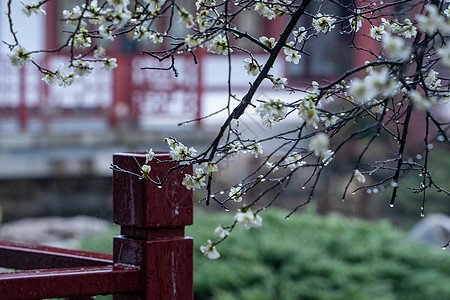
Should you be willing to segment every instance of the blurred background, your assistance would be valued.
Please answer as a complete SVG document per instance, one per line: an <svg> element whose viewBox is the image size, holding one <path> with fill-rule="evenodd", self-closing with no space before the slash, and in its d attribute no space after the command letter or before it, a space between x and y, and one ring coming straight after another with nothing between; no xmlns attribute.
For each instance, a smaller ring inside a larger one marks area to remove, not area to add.
<svg viewBox="0 0 450 300"><path fill-rule="evenodd" d="M71 219L80 224L79 231L95 234L104 230L110 238L115 231L108 226L111 220L112 206L112 172L109 167L114 152L155 150L167 151L163 138L172 136L199 150L206 148L220 126L224 116L220 113L211 118L178 126L178 123L210 114L227 106L227 56L210 55L200 48L196 53L199 64L195 64L191 56L179 57L176 61L179 77L168 71L146 71L139 68L151 66L164 67L139 52L148 45L132 40L132 36L120 36L111 44L104 44L108 56L117 58L119 67L108 73L97 67L90 76L67 88L46 85L41 79L42 75L32 64L18 69L11 66L7 57L8 49L3 43L0 47L0 201L3 223L0 227L0 237L17 238L21 235L7 226L13 224L27 232L37 224L13 223L26 218L91 216L106 222L98 225L99 232L82 224L94 224L94 219ZM311 207L316 217L334 212L352 218L371 220L387 219L403 232L409 232L420 220L421 196L411 193L405 186L418 186L421 178L414 174L405 178L395 208L389 208L389 190L373 189L352 195L344 203L340 202L343 187L351 174L357 152L364 146L364 141L358 141L348 146L335 161L334 171L326 176ZM312 39L306 50L315 54L303 57L300 65L288 64L281 58L271 71L275 76L288 77L292 85L306 86L313 80L334 78L350 67L360 65L369 58L360 53L353 53L346 48L349 37L336 30L319 39ZM25 49L54 49L65 40L65 22L60 22L62 9L71 9L85 1L49 1L45 8L47 14L45 18L34 16L27 18L21 15L18 1L13 1L14 28ZM435 218L427 223L425 231L417 229L416 237L439 246L450 240L450 202L448 196L437 192L427 194L426 215ZM250 11L236 19L236 23L255 36L277 37L286 22L283 18L268 22L255 13ZM450 178L450 162L449 149L441 147L436 143L430 165L439 184L448 189ZM232 91L239 97L244 94L251 79L242 67L242 62L247 56L236 53L232 60ZM243 174L256 167L253 159L242 157L215 180L218 187L236 183L236 174ZM423 126L420 115L415 115L408 156L418 158L423 144ZM259 137L269 134L255 112L240 121L239 127L248 134ZM280 218L302 200L301 191L294 185L277 204ZM54 69L67 61L69 54L64 52L54 54L46 53L38 56L41 63ZM6 11L6 0L0 3L0 40L12 41ZM396 145L381 139L368 156L375 158L396 151ZM256 97L260 99L270 98L275 92L267 85L261 88ZM59 218L53 223L46 219L44 224L66 228L72 227ZM448 118L450 111L448 106L439 108L442 118ZM279 130L295 125L296 120L286 120ZM375 230L385 236L390 231L378 224ZM278 265L282 266L283 259L291 250L283 248ZM249 46L257 58L264 58L265 54ZM268 259L272 254L260 254L254 261ZM445 261L445 276L450 276L450 262ZM226 293L226 285L220 299L234 299ZM185 28L176 22L176 30L182 35ZM379 47L368 39L364 39L368 47ZM330 221L331 227L337 228L339 222ZM84 247L91 249L92 242L84 242ZM272 221L276 232L279 225L279 221ZM206 238L206 233L194 233L202 238ZM330 5L329 13L338 13ZM314 243L326 243L324 237ZM40 236L37 242L43 242L44 237ZM204 300L212 293L205 292ZM383 242L378 242L378 247L383 247ZM209 227L211 235L215 227ZM239 293L240 299L248 299ZM249 299L271 299L254 297Z"/></svg>

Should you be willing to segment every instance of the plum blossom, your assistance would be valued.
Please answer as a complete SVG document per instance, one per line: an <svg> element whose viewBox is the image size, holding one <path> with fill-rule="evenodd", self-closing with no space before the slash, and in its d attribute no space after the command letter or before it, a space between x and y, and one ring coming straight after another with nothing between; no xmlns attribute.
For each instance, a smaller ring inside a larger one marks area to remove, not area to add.
<svg viewBox="0 0 450 300"><path fill-rule="evenodd" d="M195 25L194 22L193 16L184 8L181 8L178 12L180 16L180 22L184 24L186 28L191 28Z"/></svg>
<svg viewBox="0 0 450 300"><path fill-rule="evenodd" d="M242 188L242 184L240 184L234 187L231 187L229 193L229 197L235 202L240 202L243 200L242 195L243 197Z"/></svg>
<svg viewBox="0 0 450 300"><path fill-rule="evenodd" d="M324 133L320 133L320 134L315 135L311 140L309 144L309 149L314 152L315 155L318 156L325 155L329 149L328 148L329 144L329 140L328 136Z"/></svg>
<svg viewBox="0 0 450 300"><path fill-rule="evenodd" d="M349 20L350 26L352 30L352 31L356 32L360 31L359 30L362 26L362 20L363 20L362 16L358 15L354 15L356 16L354 17ZM359 9L357 12L358 13L360 13Z"/></svg>
<svg viewBox="0 0 450 300"><path fill-rule="evenodd" d="M255 156L253 157L258 158L260 154L263 154L263 148L261 144L259 143L255 143L251 148L251 153Z"/></svg>
<svg viewBox="0 0 450 300"><path fill-rule="evenodd" d="M110 26L105 25L107 24L101 24L98 29L99 35L103 38L108 40L113 41L115 37L114 38L113 31Z"/></svg>
<svg viewBox="0 0 450 300"><path fill-rule="evenodd" d="M307 32L305 27L302 26L297 29L299 30L293 31L294 38L295 37L297 42L301 42L305 39Z"/></svg>
<svg viewBox="0 0 450 300"><path fill-rule="evenodd" d="M434 103L435 102L433 98L428 98L423 96L416 91L415 90L411 90L409 93L409 98L414 105L414 107L418 109L418 110L427 111L429 110Z"/></svg>
<svg viewBox="0 0 450 300"><path fill-rule="evenodd" d="M263 2L260 2L256 4L254 9L255 9L256 12L264 17L265 17L270 20L276 18L276 13L274 9L270 8L267 4Z"/></svg>
<svg viewBox="0 0 450 300"><path fill-rule="evenodd" d="M244 67L248 74L252 76L257 76L259 72L259 67L260 67L255 60L247 58L243 60L244 66Z"/></svg>
<svg viewBox="0 0 450 300"><path fill-rule="evenodd" d="M212 39L206 42L207 51L211 53L226 55L232 52L232 49L230 49L228 41L225 36L218 34L220 35L218 35Z"/></svg>
<svg viewBox="0 0 450 300"><path fill-rule="evenodd" d="M142 174L146 175L150 173L151 169L151 166L147 165L143 165L141 168L141 170Z"/></svg>
<svg viewBox="0 0 450 300"><path fill-rule="evenodd" d="M118 67L117 60L116 58L108 58L104 60L103 61L102 69L106 71L111 71L113 69Z"/></svg>
<svg viewBox="0 0 450 300"><path fill-rule="evenodd" d="M73 38L73 45L78 48L85 48L90 47L91 43L91 38L90 38L88 30L84 27L80 28L80 29L79 33L75 34Z"/></svg>
<svg viewBox="0 0 450 300"><path fill-rule="evenodd" d="M185 174L185 176L182 181L182 183L188 190L201 189L202 186L206 186L205 179L206 179L206 175L203 171L202 169L196 169L195 174L193 175L189 174Z"/></svg>
<svg viewBox="0 0 450 300"><path fill-rule="evenodd" d="M372 26L370 30L370 36L374 39L378 41L382 41L381 40L386 31L383 25L379 26Z"/></svg>
<svg viewBox="0 0 450 300"><path fill-rule="evenodd" d="M393 36L389 33L385 33L382 38L382 41L383 47L386 51L389 58L397 60L405 60L409 59L411 52L411 51L410 47L408 47L403 39L399 37Z"/></svg>
<svg viewBox="0 0 450 300"><path fill-rule="evenodd" d="M191 49L194 49L201 45L202 41L203 40L199 37L194 35L195 36L188 34L185 39L185 41L184 41L186 46Z"/></svg>
<svg viewBox="0 0 450 300"><path fill-rule="evenodd" d="M288 155L282 163L289 167L291 171L303 166L306 164L306 161L304 161L302 156L300 154L296 152L292 152L289 156Z"/></svg>
<svg viewBox="0 0 450 300"><path fill-rule="evenodd" d="M372 100L380 95L384 97L387 97L395 95L398 89L399 85L397 81L389 75L389 71L385 68L379 71L373 71L367 76L363 80L359 79L354 79L351 83L348 92L353 98L357 103L364 104Z"/></svg>
<svg viewBox="0 0 450 300"><path fill-rule="evenodd" d="M265 45L270 48L273 48L274 47L276 42L275 39L276 38L268 38L265 36L263 36L258 39Z"/></svg>
<svg viewBox="0 0 450 300"><path fill-rule="evenodd" d="M278 122L285 118L287 113L287 108L285 104L282 100L278 99L277 100L271 99L269 101L261 103L260 105L255 111L260 114L260 115L263 120L264 124L265 124L270 127L273 123Z"/></svg>
<svg viewBox="0 0 450 300"><path fill-rule="evenodd" d="M106 52L105 48L104 48L100 45L99 45L94 52L94 58L96 58L97 59L102 57L105 56Z"/></svg>
<svg viewBox="0 0 450 300"><path fill-rule="evenodd" d="M206 246L202 246L201 245L200 250L204 255L204 256L210 259L217 259L220 257L220 253L216 250L214 243L210 240L208 240Z"/></svg>
<svg viewBox="0 0 450 300"><path fill-rule="evenodd" d="M416 16L417 21L419 22L418 26L420 30L432 36L437 31L448 31L448 26L443 16L439 14L439 9L435 5L429 4L426 6L427 14L423 15L420 14Z"/></svg>
<svg viewBox="0 0 450 300"><path fill-rule="evenodd" d="M91 73L93 68L89 65L89 63L85 61L77 60L74 64L74 73L79 76L85 76Z"/></svg>
<svg viewBox="0 0 450 300"><path fill-rule="evenodd" d="M28 17L30 17L32 14L39 15L41 14L46 15L46 11L42 9L41 5L37 4L34 2L31 4L27 4L23 1L21 1L22 6L22 12Z"/></svg>
<svg viewBox="0 0 450 300"><path fill-rule="evenodd" d="M427 87L431 89L436 89L436 88L441 86L441 79L438 78L438 74L440 73L432 69L431 68L429 72L427 75L424 79L424 82Z"/></svg>
<svg viewBox="0 0 450 300"><path fill-rule="evenodd" d="M15 66L21 67L27 62L32 60L33 59L29 52L28 54L25 49L21 45L17 45L11 52L12 53L7 54L8 58L9 58L12 65Z"/></svg>
<svg viewBox="0 0 450 300"><path fill-rule="evenodd" d="M80 7L79 6L75 6L72 10L72 12L70 12L67 10L63 10L62 15L63 13L63 19L65 19L67 24L69 24L75 26L77 26L79 22L81 26L86 26L86 22L84 22L81 18L82 11Z"/></svg>
<svg viewBox="0 0 450 300"><path fill-rule="evenodd" d="M330 16L325 16L320 13L319 13L317 14L316 14L312 22L312 24L317 33L323 32L324 33L331 31L331 29L335 28L335 25L336 19Z"/></svg>
<svg viewBox="0 0 450 300"><path fill-rule="evenodd" d="M448 44L438 49L437 54L441 57L440 61L445 67L450 68L450 45Z"/></svg>
<svg viewBox="0 0 450 300"><path fill-rule="evenodd" d="M152 149L153 148L149 149L145 155L145 164L150 163L148 162L152 161L155 156L155 154Z"/></svg>
<svg viewBox="0 0 450 300"><path fill-rule="evenodd" d="M287 78L280 77L276 77L270 76L268 77L272 84L274 85L271 87L277 91L281 90L285 88L285 86L288 82Z"/></svg>
<svg viewBox="0 0 450 300"><path fill-rule="evenodd" d="M230 234L231 233L223 228L224 227L219 226L215 229L214 234L214 235L218 237L223 239L224 238Z"/></svg>
<svg viewBox="0 0 450 300"><path fill-rule="evenodd" d="M295 64L298 64L300 60L301 56L298 51L288 47L284 47L283 50L284 54L286 55L285 59L287 62L291 62ZM293 46L293 42L290 42L288 45L292 47Z"/></svg>
<svg viewBox="0 0 450 300"><path fill-rule="evenodd" d="M254 213L249 209L248 209L244 212L240 211L235 215L234 219L238 222L244 225L245 229L249 229L253 227L261 227L262 225L262 217Z"/></svg>
<svg viewBox="0 0 450 300"><path fill-rule="evenodd" d="M359 182L364 184L366 181L366 179L364 175L357 169L355 169L354 172L354 176Z"/></svg>

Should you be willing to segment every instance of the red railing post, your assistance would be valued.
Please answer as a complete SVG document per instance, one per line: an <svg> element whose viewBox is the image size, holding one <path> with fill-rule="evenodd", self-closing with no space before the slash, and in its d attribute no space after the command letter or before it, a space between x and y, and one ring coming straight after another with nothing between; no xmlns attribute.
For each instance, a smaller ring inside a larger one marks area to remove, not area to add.
<svg viewBox="0 0 450 300"><path fill-rule="evenodd" d="M186 300L193 299L193 239L184 236L184 226L193 224L193 209L192 192L188 191L181 183L185 173L192 172L191 166L173 171L161 188L150 182L125 172L115 171L113 175L114 203L113 222L121 226L121 236L114 238L114 263L135 265L142 268L141 292L134 295L119 295L114 299L149 299L158 300L169 299ZM130 172L139 173L139 165L143 165L145 161L145 154L119 153L114 155L113 164ZM152 168L149 176L154 179L163 179L172 167L177 166L172 163L158 163L154 160L150 164ZM156 159L162 161L171 160L167 154L157 154Z"/></svg>

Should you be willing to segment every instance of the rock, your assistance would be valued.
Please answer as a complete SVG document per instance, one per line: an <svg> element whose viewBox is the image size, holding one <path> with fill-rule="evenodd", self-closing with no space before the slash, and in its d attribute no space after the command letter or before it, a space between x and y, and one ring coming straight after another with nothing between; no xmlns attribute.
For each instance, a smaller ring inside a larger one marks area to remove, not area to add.
<svg viewBox="0 0 450 300"><path fill-rule="evenodd" d="M111 228L112 223L105 220L87 216L77 216L68 218L60 217L28 218L19 220L0 225L0 239L11 241L17 241L21 242L66 248L76 248L81 240L88 236L105 232Z"/></svg>
<svg viewBox="0 0 450 300"><path fill-rule="evenodd" d="M431 214L420 221L411 229L410 234L413 239L429 244L434 245L438 245L442 246L446 244L450 241L450 217L442 214Z"/></svg>

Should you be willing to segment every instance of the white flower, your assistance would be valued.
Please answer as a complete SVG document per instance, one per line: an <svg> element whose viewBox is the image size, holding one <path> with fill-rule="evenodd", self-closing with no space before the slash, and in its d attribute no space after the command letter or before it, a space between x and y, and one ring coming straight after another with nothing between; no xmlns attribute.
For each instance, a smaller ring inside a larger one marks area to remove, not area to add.
<svg viewBox="0 0 450 300"><path fill-rule="evenodd" d="M437 72L432 69L431 68L429 72L427 75L424 80L425 85L429 88L432 89L436 89L436 88L441 86L441 79L440 79L437 77L439 73L440 72Z"/></svg>
<svg viewBox="0 0 450 300"><path fill-rule="evenodd" d="M247 230L251 228L252 227L261 227L262 225L262 218L258 215L255 214L249 209L244 212L239 211L234 217L236 221L244 225L244 226Z"/></svg>
<svg viewBox="0 0 450 300"><path fill-rule="evenodd" d="M207 41L206 43L207 51L211 53L226 55L232 52L232 49L230 49L228 42L225 36L223 36L219 34L211 40Z"/></svg>
<svg viewBox="0 0 450 300"><path fill-rule="evenodd" d="M126 5L122 5L124 6L118 6L112 15L113 19L113 24L116 25L116 28L119 29L123 27L130 21L132 17L132 13L126 8Z"/></svg>
<svg viewBox="0 0 450 300"><path fill-rule="evenodd" d="M284 47L283 50L285 55L286 55L285 59L287 62L291 62L295 64L298 64L300 60L301 56L297 50L292 49L288 47ZM287 45L292 46L293 44L292 42Z"/></svg>
<svg viewBox="0 0 450 300"><path fill-rule="evenodd" d="M275 164L268 161L265 164L266 166L274 172L278 171L279 169Z"/></svg>
<svg viewBox="0 0 450 300"><path fill-rule="evenodd" d="M144 174L146 174L150 173L151 169L151 166L147 165L143 165L141 168L141 172Z"/></svg>
<svg viewBox="0 0 450 300"><path fill-rule="evenodd" d="M208 162L203 164L202 163L201 167L204 173L206 174L210 174L218 171L218 165L216 163Z"/></svg>
<svg viewBox="0 0 450 300"><path fill-rule="evenodd" d="M416 28L409 19L405 19L403 23L403 25L401 29L401 32L398 34L404 37L407 38L415 37L417 34L417 30Z"/></svg>
<svg viewBox="0 0 450 300"><path fill-rule="evenodd" d="M276 14L274 10L267 5L267 4L260 2L255 5L255 11L259 14L271 20L275 18L276 18Z"/></svg>
<svg viewBox="0 0 450 300"><path fill-rule="evenodd" d="M411 49L407 46L403 38L393 36L389 33L385 33L382 38L382 41L383 47L386 51L389 58L399 60L405 60L409 59L411 53Z"/></svg>
<svg viewBox="0 0 450 300"><path fill-rule="evenodd" d="M243 197L242 190L242 185L240 184L235 187L231 187L229 193L229 197L235 202L240 202L243 200L242 195Z"/></svg>
<svg viewBox="0 0 450 300"><path fill-rule="evenodd" d="M320 121L320 119L317 112L317 107L314 100L309 100L308 97L304 99L303 98L298 109L298 114L301 119L308 125L312 125L313 127L317 129L318 128L318 124Z"/></svg>
<svg viewBox="0 0 450 300"><path fill-rule="evenodd" d="M334 153L335 152L331 150L327 150L323 155L322 153L322 164L323 162L324 166L327 166L333 159Z"/></svg>
<svg viewBox="0 0 450 300"><path fill-rule="evenodd" d="M223 228L224 227L219 226L215 229L214 234L216 236L222 238L222 239L230 234L231 233Z"/></svg>
<svg viewBox="0 0 450 300"><path fill-rule="evenodd" d="M442 47L438 49L437 54L441 57L440 62L445 66L448 68L450 68L450 46L448 43L447 45Z"/></svg>
<svg viewBox="0 0 450 300"><path fill-rule="evenodd" d="M263 36L258 39L265 45L270 48L273 48L274 47L276 42L275 43L275 38L268 38L265 36Z"/></svg>
<svg viewBox="0 0 450 300"><path fill-rule="evenodd" d="M216 249L214 245L211 240L208 240L206 246L201 246L200 249L201 251L204 255L205 256L210 259L218 259L220 256L219 252Z"/></svg>
<svg viewBox="0 0 450 300"><path fill-rule="evenodd" d="M102 69L108 71L110 71L115 68L118 67L117 60L116 58L108 58L104 60L103 61Z"/></svg>
<svg viewBox="0 0 450 300"><path fill-rule="evenodd" d="M158 44L162 43L163 41L163 35L157 32L152 34L149 37L149 38L153 43Z"/></svg>
<svg viewBox="0 0 450 300"><path fill-rule="evenodd" d="M94 58L96 58L97 59L102 57L105 56L106 52L105 48L104 48L100 45L99 45L94 52Z"/></svg>
<svg viewBox="0 0 450 300"><path fill-rule="evenodd" d="M260 105L255 111L260 114L260 115L263 120L264 124L268 125L266 126L271 126L273 123L278 122L285 118L287 113L287 109L284 102L283 101L279 99L275 100L274 99L270 99L269 101L261 103Z"/></svg>
<svg viewBox="0 0 450 300"><path fill-rule="evenodd" d="M354 176L359 182L364 184L366 181L366 179L364 175L357 169L355 169L354 174Z"/></svg>
<svg viewBox="0 0 450 300"><path fill-rule="evenodd" d="M428 111L434 103L435 102L434 99L431 99L423 96L416 91L415 90L411 90L409 93L409 98L414 105L415 108L422 111Z"/></svg>
<svg viewBox="0 0 450 300"><path fill-rule="evenodd" d="M33 14L39 15L40 14L46 15L46 11L42 9L41 5L37 4L33 2L33 3L29 5L27 4L23 1L21 1L22 6L22 12L28 17L29 17Z"/></svg>
<svg viewBox="0 0 450 300"><path fill-rule="evenodd" d="M86 26L86 23L83 21L81 20L80 22L82 11L79 6L75 6L72 11L72 12L67 11L69 10L63 10L62 15L63 13L63 17L66 21L66 23L77 27L79 22L81 26Z"/></svg>
<svg viewBox="0 0 450 300"><path fill-rule="evenodd" d="M78 82L79 76L74 73L68 74L70 75L66 75L62 72L59 72L58 74L59 86L61 86L66 87Z"/></svg>
<svg viewBox="0 0 450 300"><path fill-rule="evenodd" d="M450 4L447 8L447 9L444 10L444 13L448 19L450 16Z"/></svg>
<svg viewBox="0 0 450 300"><path fill-rule="evenodd" d="M312 24L317 33L323 32L324 34L332 30L335 26L334 21L335 23L336 19L332 17L328 16L324 16L320 13L318 13L314 18L312 22Z"/></svg>
<svg viewBox="0 0 450 300"><path fill-rule="evenodd" d="M297 31L293 31L293 34L296 39L296 41L300 43L301 42L305 39L307 32L305 27L301 26L302 27L299 27Z"/></svg>
<svg viewBox="0 0 450 300"><path fill-rule="evenodd" d="M105 39L113 41L114 39L113 31L110 26L105 25L107 24L102 24L98 29L99 35Z"/></svg>
<svg viewBox="0 0 450 300"><path fill-rule="evenodd" d="M287 156L283 162L283 164L287 165L290 169L292 171L296 169L305 165L306 163L303 159L301 155L296 152L292 152L289 156Z"/></svg>
<svg viewBox="0 0 450 300"><path fill-rule="evenodd" d="M352 31L356 32L360 31L359 30L362 26L362 16L358 15L357 15L349 20ZM359 13L359 9L357 12Z"/></svg>
<svg viewBox="0 0 450 300"><path fill-rule="evenodd" d="M256 61L252 60L248 58L247 58L242 62L244 63L244 67L249 75L253 76L257 76L259 72L259 66Z"/></svg>
<svg viewBox="0 0 450 300"><path fill-rule="evenodd" d="M447 27L446 22L443 16L439 14L439 10L438 9L435 5L430 4L426 5L427 15L417 15L416 18L419 23L418 26L420 30L432 36L435 32L440 31Z"/></svg>
<svg viewBox="0 0 450 300"><path fill-rule="evenodd" d="M19 45L18 45L10 52L12 53L7 54L8 58L9 58L12 65L15 66L21 67L22 66L27 62L33 60L33 59L30 54L26 52L25 48Z"/></svg>
<svg viewBox="0 0 450 300"><path fill-rule="evenodd" d="M338 118L337 116L333 115L329 114L331 115L325 116L327 117L322 118L322 120L325 124L326 127L329 127L335 125L339 119Z"/></svg>
<svg viewBox="0 0 450 300"><path fill-rule="evenodd" d="M74 64L74 73L79 76L83 76L87 75L91 73L93 68L89 65L89 63L85 61L77 60Z"/></svg>
<svg viewBox="0 0 450 300"><path fill-rule="evenodd" d="M178 12L181 18L180 17L180 22L184 24L186 28L192 28L194 25L194 21L193 17L185 8L181 8Z"/></svg>
<svg viewBox="0 0 450 300"><path fill-rule="evenodd" d="M171 149L170 151L170 155L173 160L178 160L180 164L189 164L188 160L193 158L197 152L197 150L192 147L188 148L184 145L181 143L176 141L172 144L169 144L171 140L168 140L168 143Z"/></svg>
<svg viewBox="0 0 450 300"><path fill-rule="evenodd" d="M78 48L85 48L90 47L91 43L91 38L90 38L88 30L84 27L82 27L79 32L73 36L73 45Z"/></svg>
<svg viewBox="0 0 450 300"><path fill-rule="evenodd" d="M155 154L152 149L151 149L147 151L146 155L145 164L146 164L153 160L153 159L155 155Z"/></svg>
<svg viewBox="0 0 450 300"><path fill-rule="evenodd" d="M324 133L320 133L320 134L315 135L311 140L309 144L309 149L313 151L316 156L325 155L329 149L328 148L329 144L329 140L328 136Z"/></svg>
<svg viewBox="0 0 450 300"><path fill-rule="evenodd" d="M376 26L372 26L370 30L370 36L374 39L378 41L381 41L382 37L385 33L386 32L384 26L382 25L378 27Z"/></svg>
<svg viewBox="0 0 450 300"><path fill-rule="evenodd" d="M285 88L285 85L288 83L287 78L279 77L268 76L269 80L271 81L273 85L272 88L278 91Z"/></svg>
<svg viewBox="0 0 450 300"><path fill-rule="evenodd" d="M206 186L205 179L205 174L200 169L196 169L195 175L185 174L185 176L183 179L182 184L189 190L199 189L203 186Z"/></svg>
<svg viewBox="0 0 450 300"><path fill-rule="evenodd" d="M252 146L251 151L253 155L254 153L254 157L257 158L258 158L259 154L263 154L263 148L261 144L260 143L256 143Z"/></svg>
<svg viewBox="0 0 450 300"><path fill-rule="evenodd" d="M188 34L185 39L185 45L189 48L195 49L197 47L202 43L202 39L198 37Z"/></svg>

